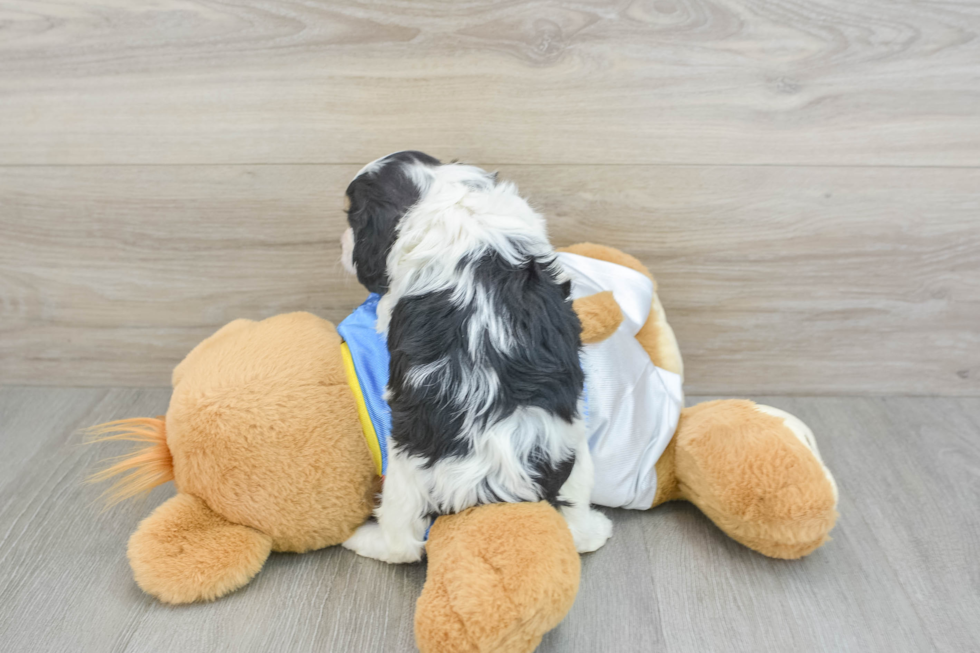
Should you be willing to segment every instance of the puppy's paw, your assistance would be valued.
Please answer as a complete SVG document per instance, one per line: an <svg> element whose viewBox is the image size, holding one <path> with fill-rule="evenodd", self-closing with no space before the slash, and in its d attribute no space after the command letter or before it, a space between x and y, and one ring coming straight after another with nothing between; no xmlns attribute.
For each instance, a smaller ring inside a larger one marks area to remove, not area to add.
<svg viewBox="0 0 980 653"><path fill-rule="evenodd" d="M406 546L388 550L387 555L381 560L393 564L400 564L413 563L421 561L424 550L424 543L418 543L417 545L411 544L406 544Z"/></svg>
<svg viewBox="0 0 980 653"><path fill-rule="evenodd" d="M349 539L343 542L342 546L362 556L380 560L384 559L387 549L382 531L377 522L369 521L360 526Z"/></svg>
<svg viewBox="0 0 980 653"><path fill-rule="evenodd" d="M381 526L376 522L367 522L359 527L351 537L341 545L361 556L395 564L417 562L421 560L424 549L424 543L407 540L394 543L390 542Z"/></svg>
<svg viewBox="0 0 980 653"><path fill-rule="evenodd" d="M575 517L568 520L569 525L577 551L581 553L592 552L602 547L612 534L612 521L599 511L592 509L576 511Z"/></svg>

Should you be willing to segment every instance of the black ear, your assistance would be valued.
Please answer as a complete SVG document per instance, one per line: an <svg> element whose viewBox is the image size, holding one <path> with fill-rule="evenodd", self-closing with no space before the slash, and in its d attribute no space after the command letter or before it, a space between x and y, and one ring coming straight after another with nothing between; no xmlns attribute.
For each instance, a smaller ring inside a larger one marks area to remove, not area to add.
<svg viewBox="0 0 980 653"><path fill-rule="evenodd" d="M370 171L356 177L347 188L347 196L349 200L348 221L354 233L353 261L356 267L359 282L372 292L382 294L388 290L389 282L386 270L386 261L396 239L398 222L420 198L420 191L413 180L406 172L405 165L438 166L440 162L433 157L417 151L404 151L387 156Z"/></svg>
<svg viewBox="0 0 980 653"><path fill-rule="evenodd" d="M386 268L386 260L394 240L386 238L384 242L360 240L356 241L353 254L355 261L358 281L372 293L383 294L387 292L389 283Z"/></svg>
<svg viewBox="0 0 980 653"><path fill-rule="evenodd" d="M395 241L397 224L404 210L388 202L375 198L360 198L352 197L349 215L349 222L354 232L353 260L355 264L358 281L372 293L384 294L388 289L389 282L386 267L387 258Z"/></svg>
<svg viewBox="0 0 980 653"><path fill-rule="evenodd" d="M571 292L571 280L567 280L561 284L560 288L563 299L567 300L570 296Z"/></svg>

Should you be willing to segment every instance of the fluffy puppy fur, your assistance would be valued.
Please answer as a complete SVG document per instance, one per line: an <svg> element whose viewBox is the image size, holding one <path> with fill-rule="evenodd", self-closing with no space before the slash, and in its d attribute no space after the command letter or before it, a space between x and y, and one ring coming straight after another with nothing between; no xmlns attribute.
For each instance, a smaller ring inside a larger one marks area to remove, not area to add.
<svg viewBox="0 0 980 653"><path fill-rule="evenodd" d="M347 188L349 228L342 239L345 264L370 291L383 294L378 306L378 331L386 335L392 362L386 396L392 415L389 461L376 522L365 523L344 545L359 554L391 562L420 560L427 527L433 515L456 513L476 504L546 500L561 508L580 552L600 547L612 532L609 520L589 507L593 473L580 407L584 377L579 361L581 326L568 300L570 284L556 264L543 219L519 196L515 186L473 166L441 163L424 153L407 151L381 158L364 167Z"/></svg>

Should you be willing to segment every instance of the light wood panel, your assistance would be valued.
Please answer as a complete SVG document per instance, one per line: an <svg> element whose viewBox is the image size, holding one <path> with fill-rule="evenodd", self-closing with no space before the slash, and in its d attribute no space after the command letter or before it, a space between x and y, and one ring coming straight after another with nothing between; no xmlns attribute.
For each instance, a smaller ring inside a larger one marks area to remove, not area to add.
<svg viewBox="0 0 980 653"><path fill-rule="evenodd" d="M3 0L0 4L0 164L241 163L363 163L389 151L410 147L491 163L743 163L937 165L980 165L980 6L973 2L867 0L857 3L846 0L661 0L561 2L361 2L160 0L151 4L109 0Z"/></svg>
<svg viewBox="0 0 980 653"><path fill-rule="evenodd" d="M358 170L352 167L274 166L242 167L121 167L14 168L0 176L0 311L0 375L5 382L169 386L170 370L194 345L224 323L240 317L257 319L284 312L306 309L338 320L367 294L354 279L344 274L339 262L339 235L346 225L341 202L345 180Z"/></svg>
<svg viewBox="0 0 980 653"><path fill-rule="evenodd" d="M687 362L689 392L752 393L980 394L980 170L875 168L867 169L689 166L503 166L502 175L513 179L549 219L556 244L590 240L623 248L643 259L658 277L664 304ZM338 321L366 294L339 266L338 238L345 225L339 198L356 166L127 166L123 167L39 167L6 169L0 181L0 378L7 383L98 385L167 385L170 371L190 348L221 325L238 317L260 318L291 310L309 310Z"/></svg>
<svg viewBox="0 0 980 653"><path fill-rule="evenodd" d="M831 542L800 562L766 559L729 539L691 506L672 503L650 512L610 510L615 534L601 551L583 556L582 587L568 618L542 641L540 653L670 650L678 653L712 651L972 651L980 640L980 579L975 571L980 533L974 518L980 467L980 401L975 399L869 398L763 398L759 400L799 415L814 429L823 456L841 488L840 518ZM245 588L213 603L179 607L164 606L137 590L125 557L126 540L142 518L173 493L169 483L145 498L103 512L97 497L102 488L79 483L101 458L125 451L125 445L81 447L73 430L103 420L161 413L168 403L166 390L0 388L0 461L10 464L0 482L0 623L4 649L24 653L56 651L130 653L165 651L415 651L411 616L426 573L423 565L387 565L357 557L339 547L301 555L273 554L260 574Z"/></svg>

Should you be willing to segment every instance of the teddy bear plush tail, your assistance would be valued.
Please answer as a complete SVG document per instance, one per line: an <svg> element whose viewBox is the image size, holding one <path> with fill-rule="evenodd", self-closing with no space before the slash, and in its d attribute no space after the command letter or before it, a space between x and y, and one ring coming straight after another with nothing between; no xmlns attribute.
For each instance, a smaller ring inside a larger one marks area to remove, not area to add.
<svg viewBox="0 0 980 653"><path fill-rule="evenodd" d="M185 493L180 493L160 506L141 523L129 540L128 555L137 583L143 590L167 603L177 604L218 598L247 584L262 567L272 548L272 538L249 527L230 522L210 509L202 500ZM123 475L106 493L109 504L113 504L145 492L174 479L173 460L167 443L165 421L159 417L125 419L99 425L86 430L91 442L126 441L143 443L147 445L115 459L113 464L89 477L89 482L101 482Z"/></svg>
<svg viewBox="0 0 980 653"><path fill-rule="evenodd" d="M111 505L146 492L174 478L172 457L166 441L165 421L163 417L151 418L135 418L113 421L91 427L85 431L91 444L109 441L126 441L144 443L148 446L135 450L129 454L115 458L110 466L90 476L87 480L94 483L109 480L120 475L126 474L105 492L106 501Z"/></svg>

